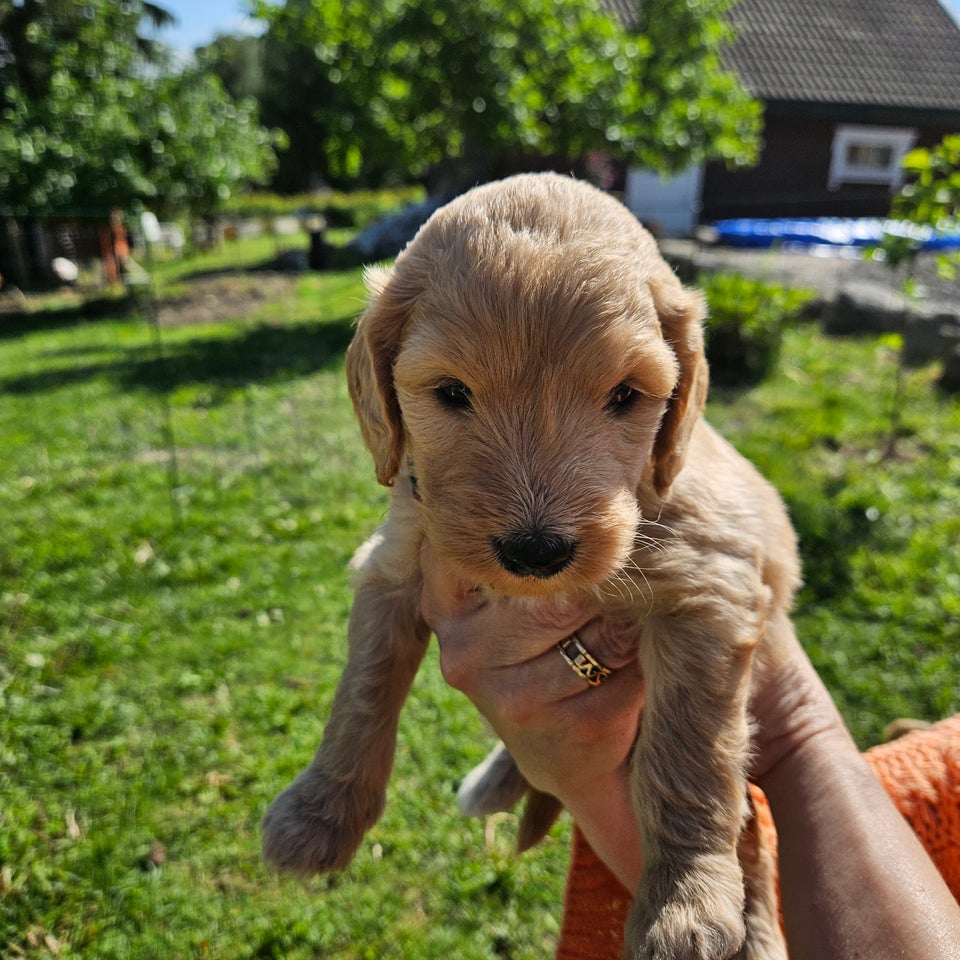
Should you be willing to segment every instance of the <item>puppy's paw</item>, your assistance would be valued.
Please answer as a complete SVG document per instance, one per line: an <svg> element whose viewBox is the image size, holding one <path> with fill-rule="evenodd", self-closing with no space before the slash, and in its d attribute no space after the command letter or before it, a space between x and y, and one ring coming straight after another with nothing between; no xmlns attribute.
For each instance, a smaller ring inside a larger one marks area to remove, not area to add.
<svg viewBox="0 0 960 960"><path fill-rule="evenodd" d="M641 917L635 922L632 918L628 925L626 939L626 955L633 960L729 960L739 956L745 937L744 923L741 916L718 917L714 912L707 916L693 904L672 902L666 905L650 923Z"/></svg>
<svg viewBox="0 0 960 960"><path fill-rule="evenodd" d="M529 788L512 757L502 744L498 744L482 763L476 767L465 777L457 792L458 805L462 814L466 816L482 817L492 813L509 810L519 801Z"/></svg>
<svg viewBox="0 0 960 960"><path fill-rule="evenodd" d="M345 868L352 858L365 832L378 818L384 806L384 797L335 784L307 770L273 801L261 822L262 850L265 863L280 871L304 877Z"/></svg>
<svg viewBox="0 0 960 960"><path fill-rule="evenodd" d="M697 873L674 885L668 896L655 907L647 906L647 897L638 893L626 927L626 955L633 960L730 960L740 956L746 937L743 889L738 870L736 877Z"/></svg>

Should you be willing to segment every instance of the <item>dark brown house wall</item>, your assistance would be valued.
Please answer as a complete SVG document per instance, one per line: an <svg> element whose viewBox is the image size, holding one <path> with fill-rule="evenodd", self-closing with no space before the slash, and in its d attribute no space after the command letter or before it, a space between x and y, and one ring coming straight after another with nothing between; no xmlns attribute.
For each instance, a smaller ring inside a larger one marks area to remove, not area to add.
<svg viewBox="0 0 960 960"><path fill-rule="evenodd" d="M764 140L760 163L754 168L730 171L720 163L709 163L705 170L700 220L705 222L734 217L864 217L885 216L889 210L891 195L886 185L844 184L833 190L828 186L834 133L840 123L876 124L876 120L849 116L839 120L772 114L768 110L765 120ZM910 126L918 132L917 146L932 146L951 130L945 127L924 127L903 123L890 126Z"/></svg>

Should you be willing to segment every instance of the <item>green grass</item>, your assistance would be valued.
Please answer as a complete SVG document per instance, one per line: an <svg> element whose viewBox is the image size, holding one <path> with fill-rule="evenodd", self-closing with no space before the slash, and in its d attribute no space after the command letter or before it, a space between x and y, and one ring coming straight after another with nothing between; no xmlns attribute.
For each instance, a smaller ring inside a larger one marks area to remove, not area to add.
<svg viewBox="0 0 960 960"><path fill-rule="evenodd" d="M862 746L878 742L886 722L901 715L933 720L960 710L960 456L960 400L936 389L936 366L907 372L895 456L886 458L897 358L879 339L830 339L806 325L787 334L778 373L754 390L737 396L713 398L710 417L768 476L785 497L800 537L806 585L799 595L795 619L798 633Z"/></svg>
<svg viewBox="0 0 960 960"><path fill-rule="evenodd" d="M309 758L318 740L341 665L350 593L345 566L353 550L384 515L385 501L353 421L343 377L343 353L363 294L360 271L303 277L292 294L247 320L162 330L163 355L144 317L85 319L66 309L0 328L0 951L12 957L165 958L549 957L560 914L569 826L564 820L543 845L518 859L510 854L514 823L499 823L488 848L483 824L458 818L453 797L456 782L489 747L490 738L463 697L446 688L430 655L404 715L388 810L344 875L303 885L273 876L260 865L257 823L267 803ZM932 719L960 709L960 402L937 393L929 367L907 375L899 458L881 461L894 383L894 358L875 340L828 340L810 326L789 331L777 373L752 391L714 396L710 417L784 492L802 537L808 578L795 617L801 635L862 745L876 741L886 720L906 714ZM192 264L165 266L164 283L188 285Z"/></svg>

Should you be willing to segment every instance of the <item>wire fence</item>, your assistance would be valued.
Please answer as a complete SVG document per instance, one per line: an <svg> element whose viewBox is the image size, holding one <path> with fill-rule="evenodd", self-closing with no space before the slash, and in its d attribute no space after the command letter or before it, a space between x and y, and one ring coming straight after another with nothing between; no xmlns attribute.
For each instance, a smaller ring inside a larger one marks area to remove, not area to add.
<svg viewBox="0 0 960 960"><path fill-rule="evenodd" d="M182 252L175 243L154 244L135 230L118 230L124 219L93 217L66 226L50 221L5 227L0 267L6 281L0 292L0 343L7 347L0 377L0 397L19 405L10 414L29 424L32 465L8 457L6 481L64 487L102 485L111 475L126 497L131 516L157 510L147 491L164 488L170 525L179 530L194 510L216 509L241 484L251 499L309 507L318 485L358 447L342 377L314 376L339 363L351 333L352 315L328 318L327 279L313 274L307 281L312 302L304 309L297 292L305 274L288 269L303 266L310 236L287 225L280 231L227 223L201 225L209 257L194 258L185 282L166 282L158 296L156 275ZM77 271L65 278L50 270L52 261L68 252ZM7 279L24 268L34 277L25 292ZM197 247L198 230L187 241ZM38 295L42 287L59 293Z"/></svg>

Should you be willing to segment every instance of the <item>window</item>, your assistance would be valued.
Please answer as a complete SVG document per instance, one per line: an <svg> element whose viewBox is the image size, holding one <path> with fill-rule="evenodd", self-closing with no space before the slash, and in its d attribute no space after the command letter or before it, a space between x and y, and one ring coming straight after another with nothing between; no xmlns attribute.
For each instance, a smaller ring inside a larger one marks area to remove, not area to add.
<svg viewBox="0 0 960 960"><path fill-rule="evenodd" d="M901 160L916 142L916 130L905 128L847 125L841 125L836 130L833 143L831 165L829 176L829 189L835 190L845 183L884 184L894 191L902 184Z"/></svg>

